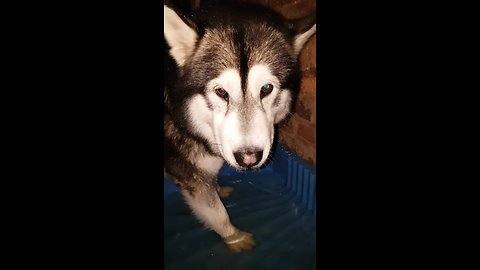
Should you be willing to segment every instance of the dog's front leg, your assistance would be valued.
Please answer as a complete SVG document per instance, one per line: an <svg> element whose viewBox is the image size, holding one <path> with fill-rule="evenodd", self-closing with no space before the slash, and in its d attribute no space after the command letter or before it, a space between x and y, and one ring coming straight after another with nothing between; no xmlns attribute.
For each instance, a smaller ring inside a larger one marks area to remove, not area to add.
<svg viewBox="0 0 480 270"><path fill-rule="evenodd" d="M196 185L193 191L182 190L182 193L186 201L198 219L205 224L205 226L213 230L222 237L224 241L232 251L239 252L253 248L255 244L252 234L238 230L231 224L230 219L226 210L220 199L216 189L216 185L211 184Z"/></svg>

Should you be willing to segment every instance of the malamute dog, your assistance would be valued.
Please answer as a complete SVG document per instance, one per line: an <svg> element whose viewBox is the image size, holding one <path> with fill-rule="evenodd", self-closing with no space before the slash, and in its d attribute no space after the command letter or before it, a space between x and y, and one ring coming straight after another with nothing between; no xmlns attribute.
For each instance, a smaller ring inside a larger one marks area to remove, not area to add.
<svg viewBox="0 0 480 270"><path fill-rule="evenodd" d="M198 219L221 236L225 243L235 252L251 249L255 244L252 234L240 230L233 225L220 198L229 196L233 189L229 187L220 187L217 183L217 175L224 162L240 170L260 168L265 162L270 152L274 137L274 127L290 113L299 85L298 56L303 46L316 31L315 15L296 20L287 20L268 8L249 4L234 4L229 1L228 7L220 2L204 6L193 14L184 14L171 4L164 4L165 72L166 84L164 90L164 147L164 171L174 179L186 201Z"/></svg>

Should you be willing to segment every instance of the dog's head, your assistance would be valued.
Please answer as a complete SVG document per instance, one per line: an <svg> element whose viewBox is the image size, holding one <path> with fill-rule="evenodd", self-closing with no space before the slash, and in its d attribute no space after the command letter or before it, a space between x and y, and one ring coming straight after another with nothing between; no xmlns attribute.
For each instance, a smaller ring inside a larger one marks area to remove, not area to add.
<svg viewBox="0 0 480 270"><path fill-rule="evenodd" d="M213 9L206 8L196 15L186 16L174 8L164 5L164 36L168 46L169 53L174 60L179 70L179 78L168 94L171 101L181 111L171 112L189 132L207 141L213 151L220 153L229 164L239 169L258 168L266 161L272 146L274 135L274 126L289 114L293 99L298 87L298 74L297 57L305 42L316 32L315 15L297 20L286 20L271 10L257 6L235 6L232 10L218 5Z"/></svg>

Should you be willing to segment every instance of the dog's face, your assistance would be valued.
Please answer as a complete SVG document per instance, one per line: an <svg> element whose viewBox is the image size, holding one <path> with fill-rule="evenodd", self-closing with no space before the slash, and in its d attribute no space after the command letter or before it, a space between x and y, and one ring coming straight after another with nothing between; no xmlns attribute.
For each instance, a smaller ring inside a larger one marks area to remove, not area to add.
<svg viewBox="0 0 480 270"><path fill-rule="evenodd" d="M179 67L182 81L178 83L179 87L171 91L172 99L183 103L185 125L192 132L206 140L214 151L219 152L229 164L239 169L258 168L266 161L272 146L274 135L274 125L282 120L289 114L292 101L292 90L289 82L296 71L296 57L306 41L315 31L315 24L291 37L266 21L244 22L240 24L213 24L200 30L188 24L171 8L164 6L165 15L164 20L165 24L164 35L170 47L170 53ZM180 90L184 93L174 93Z"/></svg>

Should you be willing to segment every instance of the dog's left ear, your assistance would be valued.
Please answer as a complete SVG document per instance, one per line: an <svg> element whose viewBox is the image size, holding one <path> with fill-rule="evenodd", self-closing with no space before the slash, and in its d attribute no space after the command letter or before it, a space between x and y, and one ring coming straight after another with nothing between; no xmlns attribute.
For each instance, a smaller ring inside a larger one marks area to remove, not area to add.
<svg viewBox="0 0 480 270"><path fill-rule="evenodd" d="M167 42L170 47L170 54L175 60L178 66L183 66L186 60L194 50L195 44L198 38L198 35L196 29L195 24L177 9L175 9L164 4L164 36Z"/></svg>
<svg viewBox="0 0 480 270"><path fill-rule="evenodd" d="M294 36L293 41L294 54L298 56L300 52L306 43L310 38L310 37L316 33L316 13L313 14L306 17L294 20L287 20L287 27L291 30Z"/></svg>

